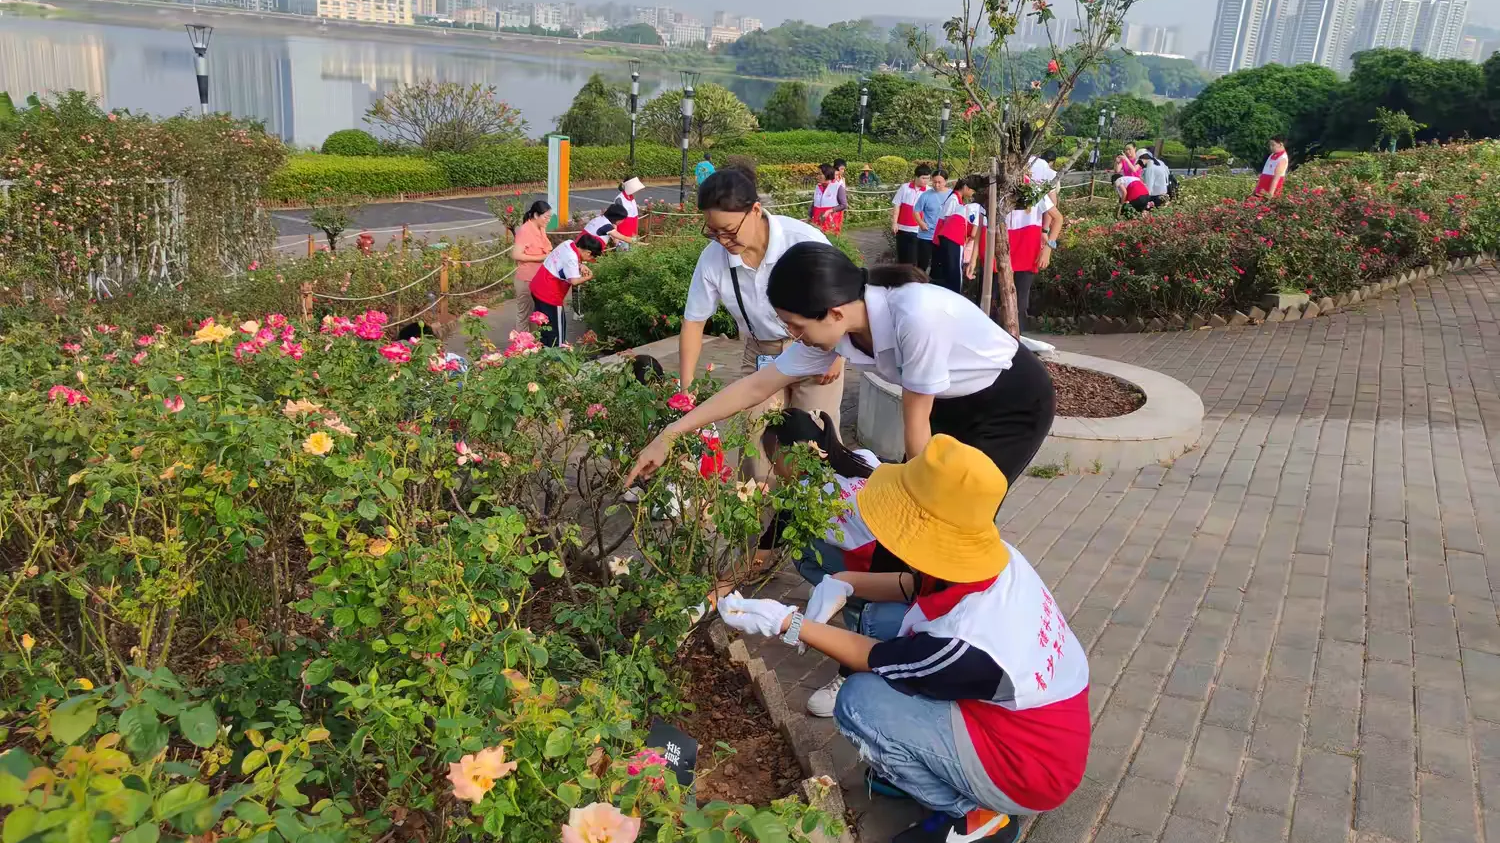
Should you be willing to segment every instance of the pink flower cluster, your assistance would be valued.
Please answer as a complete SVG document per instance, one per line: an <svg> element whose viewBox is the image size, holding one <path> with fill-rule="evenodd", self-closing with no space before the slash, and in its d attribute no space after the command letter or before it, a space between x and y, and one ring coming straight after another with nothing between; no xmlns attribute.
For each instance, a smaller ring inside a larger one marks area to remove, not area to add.
<svg viewBox="0 0 1500 843"><path fill-rule="evenodd" d="M367 340L380 340L383 336L384 328L388 321L388 316L383 312L372 310L368 310L355 319L353 325L354 332L359 338Z"/></svg>
<svg viewBox="0 0 1500 843"><path fill-rule="evenodd" d="M435 373L450 372L460 372L461 362L457 357L446 357L442 355L435 355L429 358L428 365L428 370Z"/></svg>
<svg viewBox="0 0 1500 843"><path fill-rule="evenodd" d="M652 749L648 748L640 751L627 762L627 773L633 777L639 776L646 772L663 772L668 763L666 758ZM647 786L653 791L660 791L666 782L662 775L647 775L646 780Z"/></svg>
<svg viewBox="0 0 1500 843"><path fill-rule="evenodd" d="M589 406L586 411L586 415L588 419L601 418L607 418L607 409L601 403L594 403Z"/></svg>
<svg viewBox="0 0 1500 843"><path fill-rule="evenodd" d="M513 331L509 334L510 342L503 355L508 358L524 355L534 354L541 351L543 347L532 332L525 331Z"/></svg>
<svg viewBox="0 0 1500 843"><path fill-rule="evenodd" d="M48 400L53 403L62 402L69 406L73 406L90 403L90 399L80 391L60 384L52 386L48 393Z"/></svg>
<svg viewBox="0 0 1500 843"><path fill-rule="evenodd" d="M282 314L270 314L264 325L253 321L244 322L240 327L241 332L252 335L250 340L238 344L235 349L233 355L236 360L242 360L257 355L270 346L278 342L277 330L280 329L278 351L295 360L301 360L305 352L304 344L292 341L297 333L295 328Z"/></svg>
<svg viewBox="0 0 1500 843"><path fill-rule="evenodd" d="M682 392L678 392L667 401L668 407L679 412L687 413L694 409L696 401L694 395Z"/></svg>
<svg viewBox="0 0 1500 843"><path fill-rule="evenodd" d="M408 362L411 358L411 349L406 345L399 342L395 342L379 348L379 353L391 362L399 364Z"/></svg>
<svg viewBox="0 0 1500 843"><path fill-rule="evenodd" d="M550 322L549 318L543 313L539 311L534 311L529 315L528 319L531 324L541 326L549 324Z"/></svg>

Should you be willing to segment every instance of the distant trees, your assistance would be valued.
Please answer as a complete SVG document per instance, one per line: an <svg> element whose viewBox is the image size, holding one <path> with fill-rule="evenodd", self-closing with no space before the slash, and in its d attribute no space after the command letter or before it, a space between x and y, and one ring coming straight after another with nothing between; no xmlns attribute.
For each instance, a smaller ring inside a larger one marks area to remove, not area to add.
<svg viewBox="0 0 1500 843"><path fill-rule="evenodd" d="M824 95L816 128L844 132L858 131L859 100L861 83L855 79L834 87ZM878 112L884 115L890 115L898 95L909 89L925 87L917 82L902 76L885 73L876 73L867 78L869 101L866 113L866 129L871 132L870 113Z"/></svg>
<svg viewBox="0 0 1500 843"><path fill-rule="evenodd" d="M607 83L600 74L594 73L576 94L568 110L558 117L556 125L559 133L567 135L572 143L585 146L623 144L629 142L630 120L626 107L628 92L623 86Z"/></svg>
<svg viewBox="0 0 1500 843"><path fill-rule="evenodd" d="M1107 114L1113 109L1116 116L1111 136L1118 139L1131 140L1157 137L1163 134L1165 120L1171 109L1144 98L1126 94L1115 94L1084 101L1073 101L1064 108L1060 116L1062 130L1065 134L1080 137L1093 137L1099 129L1098 117L1101 111ZM1107 134L1111 128L1106 124Z"/></svg>
<svg viewBox="0 0 1500 843"><path fill-rule="evenodd" d="M691 144L705 148L746 135L759 129L759 124L753 112L728 89L715 83L701 82L695 87L695 106L691 126ZM645 104L639 116L641 133L663 144L674 145L680 141L681 125L680 109L683 92L679 89L665 91Z"/></svg>
<svg viewBox="0 0 1500 843"><path fill-rule="evenodd" d="M399 84L374 103L365 114L365 122L382 130L386 136L398 143L418 147L427 152L469 152L483 144L519 140L525 137L527 123L516 109L498 98L495 86L428 80L412 84Z"/></svg>
<svg viewBox="0 0 1500 843"><path fill-rule="evenodd" d="M663 43L659 32L651 25L644 23L635 23L624 26L612 28L590 34L584 37L590 40L595 40L634 44L659 45Z"/></svg>
<svg viewBox="0 0 1500 843"><path fill-rule="evenodd" d="M1405 112L1411 120L1427 125L1415 134L1419 140L1485 135L1497 129L1489 117L1492 106L1483 67L1458 59L1436 60L1410 51L1382 49L1355 54L1354 66L1347 82L1340 85L1331 103L1323 136L1324 145L1335 147L1367 148L1376 144L1382 129L1371 122L1381 107L1391 112Z"/></svg>
<svg viewBox="0 0 1500 843"><path fill-rule="evenodd" d="M767 131L784 131L810 128L813 123L807 86L801 82L784 82L779 84L768 99L760 117L761 128Z"/></svg>
<svg viewBox="0 0 1500 843"><path fill-rule="evenodd" d="M724 46L721 52L736 59L736 71L743 74L786 78L816 76L826 70L848 69L864 72L875 70L887 57L889 32L877 29L871 22L862 20L835 23L827 27L812 26L799 21L788 21L775 28L748 33L735 42Z"/></svg>
<svg viewBox="0 0 1500 843"><path fill-rule="evenodd" d="M1332 69L1309 64L1289 68L1275 64L1228 74L1210 83L1200 95L1182 110L1181 125L1184 142L1193 147L1223 146L1242 161L1258 161L1266 155L1266 142L1274 135L1286 135L1294 150L1304 149L1320 139L1325 116L1341 83Z"/></svg>

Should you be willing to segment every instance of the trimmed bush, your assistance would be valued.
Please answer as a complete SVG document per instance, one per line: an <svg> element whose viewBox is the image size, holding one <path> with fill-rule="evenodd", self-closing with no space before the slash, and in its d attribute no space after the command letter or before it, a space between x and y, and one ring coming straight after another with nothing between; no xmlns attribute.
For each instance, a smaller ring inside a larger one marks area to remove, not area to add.
<svg viewBox="0 0 1500 843"><path fill-rule="evenodd" d="M871 164L877 176L887 185L896 185L902 182L910 180L913 174L914 164L906 159L898 156L888 155L875 159Z"/></svg>
<svg viewBox="0 0 1500 843"><path fill-rule="evenodd" d="M295 201L326 191L337 195L376 197L403 194L436 192L449 189L451 185L443 169L430 160L414 157L342 156L314 154L305 154L291 157L270 179L267 194L270 200Z"/></svg>
<svg viewBox="0 0 1500 843"><path fill-rule="evenodd" d="M582 307L590 326L607 342L623 348L635 347L679 334L688 289L699 257L706 245L702 238L694 234L622 252L610 252L594 265L594 278L580 289L583 296ZM736 336L735 323L722 306L705 327L708 334ZM857 263L863 262L852 241L832 235L829 240Z"/></svg>
<svg viewBox="0 0 1500 843"><path fill-rule="evenodd" d="M327 137L322 145L321 152L327 155L358 156L374 156L380 154L380 144L370 133L357 129L346 129L334 132Z"/></svg>

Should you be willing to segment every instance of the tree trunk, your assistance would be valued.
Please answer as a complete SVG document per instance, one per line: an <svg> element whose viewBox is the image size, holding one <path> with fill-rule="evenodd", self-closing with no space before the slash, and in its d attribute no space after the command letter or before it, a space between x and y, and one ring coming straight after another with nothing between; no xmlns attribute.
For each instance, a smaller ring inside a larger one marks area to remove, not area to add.
<svg viewBox="0 0 1500 843"><path fill-rule="evenodd" d="M992 158L990 185L987 200L988 229L986 254L981 295L981 308L992 318L998 317L998 321L1012 336L1019 337L1019 325L1014 277L1010 259L1009 241L1005 225L1010 210L1009 189L1002 195L999 189L1002 174L997 158ZM998 271L998 301L992 301L992 287Z"/></svg>

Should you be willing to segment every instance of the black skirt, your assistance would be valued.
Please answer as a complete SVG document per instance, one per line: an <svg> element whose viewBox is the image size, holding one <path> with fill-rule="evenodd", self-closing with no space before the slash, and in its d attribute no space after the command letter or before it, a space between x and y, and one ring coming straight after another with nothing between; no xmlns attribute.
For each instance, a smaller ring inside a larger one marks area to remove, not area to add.
<svg viewBox="0 0 1500 843"><path fill-rule="evenodd" d="M935 399L930 416L932 434L946 434L985 453L1014 485L1035 456L1049 432L1055 413L1055 393L1052 381L1044 365L1032 351L1021 345L1016 352L1011 367L999 374L991 385L976 393L960 397Z"/></svg>

